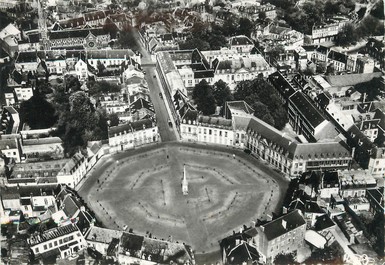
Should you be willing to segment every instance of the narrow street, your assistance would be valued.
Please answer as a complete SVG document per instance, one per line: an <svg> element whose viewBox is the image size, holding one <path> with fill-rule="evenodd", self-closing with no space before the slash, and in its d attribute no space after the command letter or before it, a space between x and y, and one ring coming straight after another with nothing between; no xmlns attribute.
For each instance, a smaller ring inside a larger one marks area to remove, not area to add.
<svg viewBox="0 0 385 265"><path fill-rule="evenodd" d="M139 32L135 32L137 41L139 48L139 52L143 55L142 60L142 69L146 72L145 76L149 89L150 95L156 114L157 123L162 142L167 142L174 141L178 140L177 134L175 126L170 127L168 123L170 116L169 110L167 109L165 100L166 100L164 91L160 82L159 81L156 69L156 62L152 61L150 53L146 50L143 44L140 40ZM160 95L161 92L162 98Z"/></svg>

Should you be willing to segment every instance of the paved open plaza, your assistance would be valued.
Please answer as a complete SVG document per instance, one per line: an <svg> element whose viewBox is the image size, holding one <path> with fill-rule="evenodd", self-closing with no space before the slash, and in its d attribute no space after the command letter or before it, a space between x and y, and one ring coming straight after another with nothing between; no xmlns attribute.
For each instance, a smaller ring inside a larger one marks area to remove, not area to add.
<svg viewBox="0 0 385 265"><path fill-rule="evenodd" d="M212 251L218 249L218 240L243 226L265 217L275 211L278 203L281 199L280 186L270 175L277 173L260 164L254 159L244 159L239 155L233 155L230 150L203 148L196 146L175 144L173 145L164 145L131 155L116 157L111 157L97 176L96 172L79 192L105 226L111 228L131 228L134 232L155 237L182 242L189 244L199 253ZM182 180L185 172L188 185L188 195L182 195Z"/></svg>

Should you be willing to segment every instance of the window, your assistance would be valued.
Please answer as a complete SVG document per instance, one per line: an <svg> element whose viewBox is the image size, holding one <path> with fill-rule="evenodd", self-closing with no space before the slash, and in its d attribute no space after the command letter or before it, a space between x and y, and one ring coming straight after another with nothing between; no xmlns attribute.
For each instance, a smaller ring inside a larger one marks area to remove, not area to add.
<svg viewBox="0 0 385 265"><path fill-rule="evenodd" d="M225 137L227 137L227 132L225 132Z"/></svg>
<svg viewBox="0 0 385 265"><path fill-rule="evenodd" d="M54 241L54 245L55 247L59 244L58 243L57 241Z"/></svg>
<svg viewBox="0 0 385 265"><path fill-rule="evenodd" d="M44 250L47 250L47 245L45 245L43 246Z"/></svg>
<svg viewBox="0 0 385 265"><path fill-rule="evenodd" d="M49 244L49 248L52 248L53 244L52 246L52 242L50 243Z"/></svg>
<svg viewBox="0 0 385 265"><path fill-rule="evenodd" d="M212 134L212 130L210 128L209 130L209 135L211 135Z"/></svg>
<svg viewBox="0 0 385 265"><path fill-rule="evenodd" d="M39 253L39 248L37 246L35 249L35 253Z"/></svg>
<svg viewBox="0 0 385 265"><path fill-rule="evenodd" d="M219 136L222 136L222 131L219 131Z"/></svg>

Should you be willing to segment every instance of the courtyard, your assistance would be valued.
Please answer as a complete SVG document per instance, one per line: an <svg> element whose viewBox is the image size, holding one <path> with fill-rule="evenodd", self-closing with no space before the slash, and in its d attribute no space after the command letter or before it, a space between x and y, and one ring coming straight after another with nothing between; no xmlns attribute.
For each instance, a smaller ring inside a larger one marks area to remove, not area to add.
<svg viewBox="0 0 385 265"><path fill-rule="evenodd" d="M233 156L232 150L228 150L219 148L213 149L181 144L166 144L146 151L112 157L99 171L91 175L79 192L100 221L108 228L120 229L127 228L144 235L187 243L198 253L214 251L218 249L218 241L244 225L251 225L253 221L265 218L269 214L277 210L277 205L282 199L282 184L278 184L276 180L278 174L272 170L259 163L254 159L245 159L241 158L244 154L234 151L238 155ZM183 195L181 186L184 169L188 183L188 195Z"/></svg>

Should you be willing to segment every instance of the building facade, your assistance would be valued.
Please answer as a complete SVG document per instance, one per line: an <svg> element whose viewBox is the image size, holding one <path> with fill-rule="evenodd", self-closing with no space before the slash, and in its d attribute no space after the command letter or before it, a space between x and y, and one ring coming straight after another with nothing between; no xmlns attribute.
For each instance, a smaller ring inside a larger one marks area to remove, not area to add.
<svg viewBox="0 0 385 265"><path fill-rule="evenodd" d="M126 124L110 127L108 132L109 136L109 144L111 152L116 152L134 148L147 144L154 143L160 141L160 137L158 132L158 128L154 122L148 119L133 122Z"/></svg>

